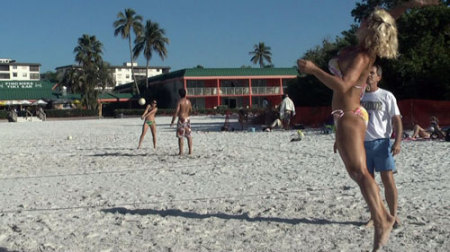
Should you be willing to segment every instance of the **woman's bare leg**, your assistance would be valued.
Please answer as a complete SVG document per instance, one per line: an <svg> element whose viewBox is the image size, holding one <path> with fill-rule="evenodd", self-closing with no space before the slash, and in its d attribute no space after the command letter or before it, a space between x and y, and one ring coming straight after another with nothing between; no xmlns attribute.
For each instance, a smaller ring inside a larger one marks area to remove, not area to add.
<svg viewBox="0 0 450 252"><path fill-rule="evenodd" d="M359 185L361 192L370 210L371 216L374 220L375 232L373 249L376 251L387 242L395 219L389 213L384 206L379 194L379 189L375 181L368 171L366 165L366 159L364 146L365 124L361 118L351 113L346 113L343 117L339 119L336 134L336 143L341 157L351 178Z"/></svg>
<svg viewBox="0 0 450 252"><path fill-rule="evenodd" d="M142 131L139 142L137 149L140 149L143 141L144 137L145 136L148 129L148 126L145 122L143 125Z"/></svg>
<svg viewBox="0 0 450 252"><path fill-rule="evenodd" d="M156 149L156 125L154 124L153 123L150 127L152 135L153 141L154 149Z"/></svg>
<svg viewBox="0 0 450 252"><path fill-rule="evenodd" d="M192 137L190 136L187 137L189 151L189 155L191 155L193 150L192 149Z"/></svg>
<svg viewBox="0 0 450 252"><path fill-rule="evenodd" d="M429 138L430 136L430 135L425 129L420 126L416 124L414 127L413 131L414 133L413 132L412 138L417 138L415 137L419 136L423 138Z"/></svg>

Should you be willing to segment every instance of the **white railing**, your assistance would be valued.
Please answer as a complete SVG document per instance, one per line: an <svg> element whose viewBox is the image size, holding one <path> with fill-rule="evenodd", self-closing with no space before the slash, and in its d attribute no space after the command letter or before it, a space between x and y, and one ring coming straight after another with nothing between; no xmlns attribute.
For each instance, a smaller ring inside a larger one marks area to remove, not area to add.
<svg viewBox="0 0 450 252"><path fill-rule="evenodd" d="M252 87L252 94L280 94L280 87Z"/></svg>
<svg viewBox="0 0 450 252"><path fill-rule="evenodd" d="M220 95L249 95L251 90L247 87L220 87ZM211 88L187 88L187 95L194 96L216 96L217 94L217 88ZM280 94L280 87L252 87L252 94L256 95L273 94Z"/></svg>
<svg viewBox="0 0 450 252"><path fill-rule="evenodd" d="M249 95L250 93L250 91L248 87L221 87L220 90L220 94L223 95Z"/></svg>
<svg viewBox="0 0 450 252"><path fill-rule="evenodd" d="M217 95L217 88L187 88L187 95L193 96L194 95L214 96Z"/></svg>

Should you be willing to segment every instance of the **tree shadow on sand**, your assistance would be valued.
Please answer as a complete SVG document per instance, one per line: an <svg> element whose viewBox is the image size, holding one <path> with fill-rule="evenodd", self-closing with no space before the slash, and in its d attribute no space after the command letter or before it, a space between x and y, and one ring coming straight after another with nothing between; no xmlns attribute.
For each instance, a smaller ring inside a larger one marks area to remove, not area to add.
<svg viewBox="0 0 450 252"><path fill-rule="evenodd" d="M273 217L251 217L246 213L238 215L232 215L223 213L207 214L201 214L193 212L184 212L180 210L176 209L159 210L151 209L139 209L131 210L126 208L120 207L116 207L118 208L103 209L100 211L107 213L131 214L146 215L158 215L162 217L180 217L192 219L203 219L210 218L214 217L227 220L235 219L236 220L244 220L250 222L273 222L284 223L294 225L302 223L304 224L325 225L332 224L351 225L360 226L365 224L363 222L351 221L334 221L325 219L315 218L292 218L292 219Z"/></svg>

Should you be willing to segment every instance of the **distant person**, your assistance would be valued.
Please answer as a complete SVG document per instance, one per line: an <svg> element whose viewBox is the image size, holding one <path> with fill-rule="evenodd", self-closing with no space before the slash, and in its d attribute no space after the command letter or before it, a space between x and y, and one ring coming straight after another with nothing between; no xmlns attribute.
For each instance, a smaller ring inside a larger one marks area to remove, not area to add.
<svg viewBox="0 0 450 252"><path fill-rule="evenodd" d="M420 125L416 124L413 129L413 134L411 138L415 139L418 137L426 139L433 138L444 138L445 134L439 125L439 121L437 117L435 116L431 116L430 119L430 126L426 129L422 128Z"/></svg>
<svg viewBox="0 0 450 252"><path fill-rule="evenodd" d="M27 121L28 121L28 117L33 117L33 115L30 110L29 107L26 107L25 112L25 116Z"/></svg>
<svg viewBox="0 0 450 252"><path fill-rule="evenodd" d="M269 100L267 98L263 98L262 106L263 108L264 121L264 125L266 125L270 123L272 114L271 108L271 104Z"/></svg>
<svg viewBox="0 0 450 252"><path fill-rule="evenodd" d="M46 114L43 109L43 108L39 106L36 111L36 115L40 120L45 121L46 119Z"/></svg>
<svg viewBox="0 0 450 252"><path fill-rule="evenodd" d="M186 137L188 142L189 152L190 156L192 153L192 146L191 127L190 120L189 116L192 111L192 106L190 101L186 97L186 90L183 88L179 89L179 94L181 98L177 103L177 107L172 119L170 127L172 127L175 119L178 117L177 128L176 136L178 137L179 155L183 155L183 137Z"/></svg>
<svg viewBox="0 0 450 252"><path fill-rule="evenodd" d="M17 118L18 116L16 108L12 107L10 107L8 114L8 121L11 122L17 122Z"/></svg>
<svg viewBox="0 0 450 252"><path fill-rule="evenodd" d="M398 203L398 193L393 174L396 172L396 168L393 156L399 154L401 149L402 134L403 130L400 111L397 105L397 101L392 93L386 90L379 88L378 84L382 77L382 69L378 64L371 67L367 81L367 89L361 101L361 103L367 111L369 115L369 120L365 136L364 145L366 152L366 159L367 167L372 177L375 177L375 172L379 172L384 186L385 196L390 213L395 218L394 227L399 224L397 213ZM395 140L392 146L390 138L393 130L395 134ZM367 224L367 226L373 226L372 217Z"/></svg>
<svg viewBox="0 0 450 252"><path fill-rule="evenodd" d="M148 104L144 112L141 117L142 120L144 120L144 125L143 123L142 131L137 149L140 149L145 136L149 128L151 129L152 136L154 149L156 149L156 125L155 116L158 109L157 108L157 104L156 100L152 100L151 104Z"/></svg>
<svg viewBox="0 0 450 252"><path fill-rule="evenodd" d="M238 122L240 123L241 129L241 130L245 130L244 129L248 122L248 110L244 108L241 108L238 112L238 117L239 115Z"/></svg>
<svg viewBox="0 0 450 252"><path fill-rule="evenodd" d="M283 95L283 99L281 103L280 104L280 118L283 124L283 128L287 130L291 128L290 127L291 120L295 114L295 106L293 102L289 97L287 93Z"/></svg>

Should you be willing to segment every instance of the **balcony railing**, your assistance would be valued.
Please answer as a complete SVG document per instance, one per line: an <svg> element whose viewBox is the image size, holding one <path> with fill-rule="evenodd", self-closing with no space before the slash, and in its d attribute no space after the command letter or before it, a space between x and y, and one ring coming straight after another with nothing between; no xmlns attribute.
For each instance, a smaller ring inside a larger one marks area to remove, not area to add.
<svg viewBox="0 0 450 252"><path fill-rule="evenodd" d="M252 94L256 95L265 94L280 94L280 87L252 87Z"/></svg>
<svg viewBox="0 0 450 252"><path fill-rule="evenodd" d="M249 95L249 88L247 87L221 87L220 90L221 95Z"/></svg>
<svg viewBox="0 0 450 252"><path fill-rule="evenodd" d="M249 95L251 90L247 87L220 87L220 95ZM187 95L194 96L216 96L217 94L217 88L187 88ZM255 95L267 95L280 94L280 87L252 87L252 94Z"/></svg>
<svg viewBox="0 0 450 252"><path fill-rule="evenodd" d="M217 95L217 88L187 88L187 95L194 96L213 96Z"/></svg>

